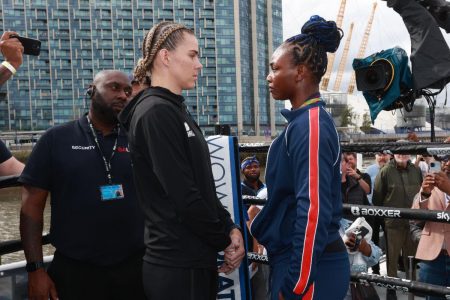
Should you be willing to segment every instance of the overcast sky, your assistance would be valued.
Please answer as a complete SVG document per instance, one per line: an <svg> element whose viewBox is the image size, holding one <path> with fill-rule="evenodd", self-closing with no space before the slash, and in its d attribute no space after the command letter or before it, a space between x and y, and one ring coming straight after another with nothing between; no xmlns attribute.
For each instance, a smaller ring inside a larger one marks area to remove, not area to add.
<svg viewBox="0 0 450 300"><path fill-rule="evenodd" d="M348 33L351 22L354 22L352 38L350 45L350 49L346 64L346 70L342 79L341 90L346 91L350 78L352 60L356 57L372 8L372 3L376 1L378 3L375 15L365 54L365 57L382 50L398 46L406 50L409 56L411 44L408 32L400 16L391 8L387 7L386 2L378 0L347 0L345 10L342 28L344 31L344 35ZM283 10L283 38L285 39L296 34L300 33L302 25L308 20L311 15L319 15L327 20L336 20L341 0L282 0ZM333 71L330 80L329 88L333 88L337 69L339 65L346 38L345 35L336 54L336 58L334 62ZM442 31L447 42L450 46L450 34L446 34L442 29ZM445 98L445 89L439 97L441 101ZM449 95L450 93L449 83L447 87ZM449 102L446 106L450 106Z"/></svg>

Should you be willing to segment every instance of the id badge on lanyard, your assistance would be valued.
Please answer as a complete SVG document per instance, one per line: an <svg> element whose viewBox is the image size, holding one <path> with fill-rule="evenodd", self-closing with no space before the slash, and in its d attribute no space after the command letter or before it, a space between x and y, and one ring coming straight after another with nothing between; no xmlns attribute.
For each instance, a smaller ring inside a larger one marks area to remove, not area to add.
<svg viewBox="0 0 450 300"><path fill-rule="evenodd" d="M115 153L117 146L118 139L120 131L120 127L118 126L118 130L116 139L113 147L111 156L109 160L106 159L102 150L95 131L88 115L86 115L87 120L95 143L97 147L102 159L104 163L107 179L109 184L100 186L99 188L102 201L108 201L122 199L125 197L122 184L113 184L112 180L111 167L111 161Z"/></svg>
<svg viewBox="0 0 450 300"><path fill-rule="evenodd" d="M101 200L104 201L108 201L112 200L123 199L124 197L124 193L122 184L113 184L111 185L106 185L100 186Z"/></svg>

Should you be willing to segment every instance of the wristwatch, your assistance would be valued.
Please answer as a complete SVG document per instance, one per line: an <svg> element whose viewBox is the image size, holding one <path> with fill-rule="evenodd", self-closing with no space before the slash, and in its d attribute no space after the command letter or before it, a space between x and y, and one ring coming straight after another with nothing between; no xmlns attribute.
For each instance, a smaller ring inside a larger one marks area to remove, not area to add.
<svg viewBox="0 0 450 300"><path fill-rule="evenodd" d="M33 272L41 268L44 268L44 263L43 261L40 261L36 262L30 262L26 264L26 271L29 272Z"/></svg>

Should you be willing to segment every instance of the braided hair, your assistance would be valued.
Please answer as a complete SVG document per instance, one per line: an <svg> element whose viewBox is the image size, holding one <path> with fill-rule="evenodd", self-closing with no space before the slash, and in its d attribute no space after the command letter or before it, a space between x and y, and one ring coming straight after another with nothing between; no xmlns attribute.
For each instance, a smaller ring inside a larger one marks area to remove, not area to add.
<svg viewBox="0 0 450 300"><path fill-rule="evenodd" d="M143 57L139 59L134 71L134 78L139 81L151 79L151 70L153 66L154 59L157 53L161 49L174 50L179 42L185 38L183 36L184 32L194 35L193 31L181 24L173 22L165 21L159 23L152 27L150 31L144 37L142 49Z"/></svg>
<svg viewBox="0 0 450 300"><path fill-rule="evenodd" d="M343 31L338 27L334 21L325 21L321 16L313 15L303 26L300 34L294 36L288 39L284 43L284 45L292 46L292 50L293 62L295 65L304 64L311 70L317 81L319 83L327 68L327 52L334 53L337 49L343 36Z"/></svg>

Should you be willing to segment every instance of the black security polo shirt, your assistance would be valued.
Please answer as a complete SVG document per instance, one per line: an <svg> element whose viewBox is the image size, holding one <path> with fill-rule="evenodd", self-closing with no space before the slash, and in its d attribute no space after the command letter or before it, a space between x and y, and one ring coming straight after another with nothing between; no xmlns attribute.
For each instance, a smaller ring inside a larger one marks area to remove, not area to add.
<svg viewBox="0 0 450 300"><path fill-rule="evenodd" d="M123 128L116 130L111 134L103 137L101 133L97 131L98 140L106 158L110 158L115 141L118 136L116 151L111 161L111 171L113 184L122 184L125 198L105 201L101 200L100 187L108 184L104 161L94 139L85 115L78 120L54 127L48 130L38 141L19 180L22 183L44 189L50 192L51 198L51 217L50 236L52 244L62 254L74 259L100 265L109 265L117 263L143 249L143 217L137 201L133 184L131 163L126 134Z"/></svg>

